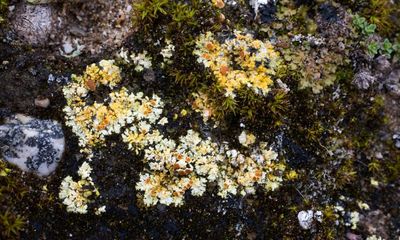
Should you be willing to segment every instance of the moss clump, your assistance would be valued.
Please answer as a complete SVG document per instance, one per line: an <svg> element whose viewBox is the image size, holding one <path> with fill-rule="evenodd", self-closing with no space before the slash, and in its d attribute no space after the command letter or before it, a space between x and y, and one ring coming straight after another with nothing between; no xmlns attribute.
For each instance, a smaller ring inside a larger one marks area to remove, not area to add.
<svg viewBox="0 0 400 240"><path fill-rule="evenodd" d="M0 0L0 25L1 25L5 22L7 18L8 8L8 0Z"/></svg>
<svg viewBox="0 0 400 240"><path fill-rule="evenodd" d="M0 161L0 218L0 236L5 239L9 239L18 238L18 237L26 222L23 216L26 209L24 211L22 204L19 204L25 199L28 189L23 185L23 181L14 172L1 158Z"/></svg>
<svg viewBox="0 0 400 240"><path fill-rule="evenodd" d="M370 23L375 24L379 33L385 36L390 36L398 30L400 26L397 20L393 20L399 17L400 13L400 4L389 0L369 0L369 2L365 9L363 10L362 14L368 19Z"/></svg>

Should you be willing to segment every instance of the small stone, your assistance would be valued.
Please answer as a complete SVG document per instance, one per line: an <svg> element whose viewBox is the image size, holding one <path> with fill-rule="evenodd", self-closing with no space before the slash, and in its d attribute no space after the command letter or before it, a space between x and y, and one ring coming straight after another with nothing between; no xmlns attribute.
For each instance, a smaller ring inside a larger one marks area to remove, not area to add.
<svg viewBox="0 0 400 240"><path fill-rule="evenodd" d="M370 73L369 70L362 70L355 74L353 81L353 83L358 89L367 90L370 86L376 82L377 78Z"/></svg>
<svg viewBox="0 0 400 240"><path fill-rule="evenodd" d="M323 213L320 211L316 211L314 215L315 219L319 222L322 222L323 218Z"/></svg>
<svg viewBox="0 0 400 240"><path fill-rule="evenodd" d="M71 54L74 50L74 49L71 42L69 41L65 41L67 42L64 42L62 46L63 46L63 52L66 54Z"/></svg>
<svg viewBox="0 0 400 240"><path fill-rule="evenodd" d="M377 152L376 154L375 152L375 157L378 159L383 159L383 156L381 152Z"/></svg>
<svg viewBox="0 0 400 240"><path fill-rule="evenodd" d="M277 12L276 0L250 0L250 4L252 7L254 11L256 17L259 16L262 23L271 23L275 18L276 10Z"/></svg>
<svg viewBox="0 0 400 240"><path fill-rule="evenodd" d="M148 82L154 82L156 79L155 72L151 69L146 69L143 76L144 80Z"/></svg>
<svg viewBox="0 0 400 240"><path fill-rule="evenodd" d="M347 233L346 234L346 239L351 240L362 240L362 237L353 233L349 232Z"/></svg>
<svg viewBox="0 0 400 240"><path fill-rule="evenodd" d="M395 97L399 97L400 95L400 69L396 69L395 71L394 69L384 81L384 85L385 87L391 95Z"/></svg>
<svg viewBox="0 0 400 240"><path fill-rule="evenodd" d="M43 108L47 108L50 104L50 100L47 98L39 97L34 100L35 106Z"/></svg>
<svg viewBox="0 0 400 240"><path fill-rule="evenodd" d="M374 62L375 68L379 71L384 73L390 71L391 67L391 65L389 61L385 55L380 55Z"/></svg>
<svg viewBox="0 0 400 240"><path fill-rule="evenodd" d="M331 23L334 22L338 21L338 9L335 7L329 4L322 4L319 8L321 15L323 19L324 20Z"/></svg>
<svg viewBox="0 0 400 240"><path fill-rule="evenodd" d="M26 1L32 4L46 4L52 2L51 0L28 0Z"/></svg>
<svg viewBox="0 0 400 240"><path fill-rule="evenodd" d="M42 177L50 175L56 168L64 152L65 144L64 134L60 123L52 120L42 120L19 114L6 118L5 124L0 126L0 151L2 153L5 160L16 165L24 171L33 172Z"/></svg>
<svg viewBox="0 0 400 240"><path fill-rule="evenodd" d="M394 134L392 137L393 140L396 147L396 148L400 149L400 135L398 134Z"/></svg>
<svg viewBox="0 0 400 240"><path fill-rule="evenodd" d="M45 43L48 39L51 33L54 29L55 23L54 14L54 10L51 6L47 5L43 5L19 4L16 10L12 17L12 21L11 22L13 29L17 34L17 35L23 39L28 43L34 45L41 45Z"/></svg>
<svg viewBox="0 0 400 240"><path fill-rule="evenodd" d="M298 214L298 220L300 225L303 229L307 230L311 228L313 222L313 218L314 214L313 210L309 210L305 211L300 211Z"/></svg>

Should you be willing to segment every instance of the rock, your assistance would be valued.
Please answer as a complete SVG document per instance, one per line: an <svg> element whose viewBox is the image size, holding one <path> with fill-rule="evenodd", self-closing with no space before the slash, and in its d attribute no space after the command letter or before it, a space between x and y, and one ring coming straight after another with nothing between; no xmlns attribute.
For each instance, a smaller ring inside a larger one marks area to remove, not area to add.
<svg viewBox="0 0 400 240"><path fill-rule="evenodd" d="M359 223L360 229L364 233L368 235L376 235L382 237L382 239L390 239L390 229L389 225L390 219L390 215L386 215L380 210L376 210L367 213L366 216L361 218Z"/></svg>
<svg viewBox="0 0 400 240"><path fill-rule="evenodd" d="M28 0L26 1L32 4L46 4L52 2L52 0Z"/></svg>
<svg viewBox="0 0 400 240"><path fill-rule="evenodd" d="M274 0L250 0L250 4L252 7L257 18L257 16L259 16L262 23L271 23L275 18L275 14L277 10L276 2L278 1Z"/></svg>
<svg viewBox="0 0 400 240"><path fill-rule="evenodd" d="M55 170L63 154L65 146L65 140L61 125L57 122L52 120L41 120L20 114L17 114L6 119L5 124L0 126L0 150L2 153L5 160L16 165L20 168L25 171L33 172L40 176L47 176Z"/></svg>
<svg viewBox="0 0 400 240"><path fill-rule="evenodd" d="M327 3L323 4L319 7L319 9L323 20L327 21L325 22L330 22L330 23L338 21L338 9L335 7L329 4L325 4Z"/></svg>
<svg viewBox="0 0 400 240"><path fill-rule="evenodd" d="M386 79L384 83L385 88L389 91L390 94L396 97L399 97L400 95L400 69L395 69L397 70L393 70Z"/></svg>
<svg viewBox="0 0 400 240"><path fill-rule="evenodd" d="M309 210L305 211L300 211L298 214L298 220L300 225L303 229L307 230L311 228L313 222L313 218L314 214L313 210Z"/></svg>
<svg viewBox="0 0 400 240"><path fill-rule="evenodd" d="M50 100L48 98L38 97L34 100L34 102L35 106L43 108L47 108L50 104Z"/></svg>
<svg viewBox="0 0 400 240"><path fill-rule="evenodd" d="M367 90L371 85L375 83L376 79L377 80L375 76L373 76L371 72L367 70L364 69L355 74L355 75L353 79L353 83L358 89Z"/></svg>
<svg viewBox="0 0 400 240"><path fill-rule="evenodd" d="M383 55L382 55L378 57L374 60L374 68L380 72L385 73L391 70L391 64L388 59L387 56Z"/></svg>
<svg viewBox="0 0 400 240"><path fill-rule="evenodd" d="M55 20L53 17L54 12L52 7L48 5L39 5L21 4L16 7L15 15L11 17L13 29L14 29L18 36L30 44L35 45L40 45L46 43L52 31L55 27Z"/></svg>
<svg viewBox="0 0 400 240"><path fill-rule="evenodd" d="M146 82L154 82L156 80L156 76L154 71L151 69L146 69L144 73L143 78Z"/></svg>
<svg viewBox="0 0 400 240"><path fill-rule="evenodd" d="M359 235L354 234L354 233L349 232L347 233L346 234L346 239L349 240L362 240L362 237Z"/></svg>
<svg viewBox="0 0 400 240"><path fill-rule="evenodd" d="M392 137L393 140L396 147L396 148L400 149L400 134L394 134Z"/></svg>

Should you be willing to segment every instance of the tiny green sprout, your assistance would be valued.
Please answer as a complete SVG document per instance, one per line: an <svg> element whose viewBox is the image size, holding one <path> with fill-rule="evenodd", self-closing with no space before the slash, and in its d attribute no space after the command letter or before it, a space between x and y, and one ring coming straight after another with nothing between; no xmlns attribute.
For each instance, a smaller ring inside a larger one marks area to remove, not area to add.
<svg viewBox="0 0 400 240"><path fill-rule="evenodd" d="M362 17L357 14L356 14L353 19L353 24L357 27L361 29L364 28L365 25L367 24L366 19L367 18Z"/></svg>
<svg viewBox="0 0 400 240"><path fill-rule="evenodd" d="M189 25L196 25L197 23L195 19L194 18L196 11L186 4L178 3L174 3L176 4L173 4L171 8L172 8L171 13L173 21L178 24L185 23Z"/></svg>
<svg viewBox="0 0 400 240"><path fill-rule="evenodd" d="M374 33L376 29L376 25L374 24L370 24L366 26L363 30L363 31L366 35L370 35Z"/></svg>
<svg viewBox="0 0 400 240"><path fill-rule="evenodd" d="M374 172L375 173L379 172L379 171L381 168L381 166L378 161L375 160L373 161L368 164L368 168L370 172Z"/></svg>
<svg viewBox="0 0 400 240"><path fill-rule="evenodd" d="M222 104L222 108L226 111L232 112L234 113L236 111L237 103L235 99L230 97L226 97L228 98L225 98Z"/></svg>
<svg viewBox="0 0 400 240"><path fill-rule="evenodd" d="M376 56L374 55L378 54L379 49L379 45L378 43L374 41L375 42L371 42L367 47L368 54L371 56Z"/></svg>
<svg viewBox="0 0 400 240"><path fill-rule="evenodd" d="M0 176L2 177L6 177L11 171L11 169L7 168L7 167L4 161L0 159Z"/></svg>
<svg viewBox="0 0 400 240"><path fill-rule="evenodd" d="M144 23L155 20L159 15L159 13L166 15L167 13L165 9L165 8L169 2L168 0L145 0L140 3L135 4L135 12L140 18Z"/></svg>
<svg viewBox="0 0 400 240"><path fill-rule="evenodd" d="M376 29L376 25L374 24L369 24L366 19L365 17L362 17L357 14L353 17L353 25L357 27L363 34L368 36L374 33Z"/></svg>
<svg viewBox="0 0 400 240"><path fill-rule="evenodd" d="M385 39L382 45L382 51L383 53L388 55L390 56L394 50L393 48L393 44L387 39Z"/></svg>

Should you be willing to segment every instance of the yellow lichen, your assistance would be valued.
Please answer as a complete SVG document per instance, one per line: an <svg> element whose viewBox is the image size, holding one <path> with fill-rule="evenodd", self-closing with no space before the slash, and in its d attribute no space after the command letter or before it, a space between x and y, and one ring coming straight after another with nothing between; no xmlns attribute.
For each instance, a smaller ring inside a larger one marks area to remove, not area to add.
<svg viewBox="0 0 400 240"><path fill-rule="evenodd" d="M231 39L227 39L222 45L216 40L211 32L201 35L196 42L197 47L193 54L198 55L198 62L202 63L211 70L215 77L217 84L223 88L227 97L236 97L234 92L243 87L250 87L255 93L265 95L270 91L270 87L273 83L272 77L275 73L275 71L280 62L279 54L269 41L262 41L254 39L250 34L243 34L238 31L234 32L235 37Z"/></svg>

